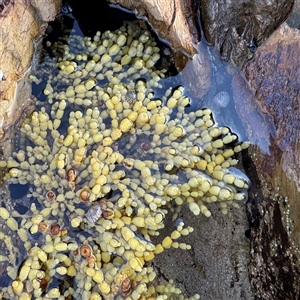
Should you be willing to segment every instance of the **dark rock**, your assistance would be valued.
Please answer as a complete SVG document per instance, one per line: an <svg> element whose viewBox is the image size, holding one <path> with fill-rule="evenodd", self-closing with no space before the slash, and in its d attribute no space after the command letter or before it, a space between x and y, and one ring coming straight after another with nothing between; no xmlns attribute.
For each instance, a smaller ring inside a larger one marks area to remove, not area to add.
<svg viewBox="0 0 300 300"><path fill-rule="evenodd" d="M287 20L286 21L287 23L291 28L295 28L300 29L300 0L295 0L294 6L291 14Z"/></svg>
<svg viewBox="0 0 300 300"><path fill-rule="evenodd" d="M300 88L300 68L299 64L300 40L300 34L298 30L289 28L287 24L282 24L256 52L253 60L246 63L242 71L243 76L235 76L233 80L233 92L237 110L246 129L249 139L255 144L250 147L249 151L252 161L247 167L249 177L258 179L252 182L252 187L249 192L248 213L251 229L251 260L249 266L250 281L257 297L261 299L299 299L300 295L299 279L300 275L299 251L300 245L300 176L299 172L300 162L299 150L300 146L299 138L300 118L299 96Z"/></svg>
<svg viewBox="0 0 300 300"><path fill-rule="evenodd" d="M293 214L299 210L299 202L297 207L292 203L299 195L295 183L288 179L282 170L280 163L282 156L281 151L275 146L271 147L269 155L261 153L258 147L252 146L249 151L251 157L254 163L253 167L249 164L246 169L248 175L252 178L259 178L258 182L252 181L252 186L249 192L249 200L247 206L248 214L248 218L250 222L250 247L249 278L254 293L257 299L299 299L300 293L299 279L300 275L299 252L299 240L292 236L293 226L300 222L294 219ZM286 189L291 189L290 194L294 192L294 197L286 197ZM253 174L256 169L258 174Z"/></svg>
<svg viewBox="0 0 300 300"><path fill-rule="evenodd" d="M187 236L180 238L180 242L184 242L191 245L193 249L185 250L171 248L156 256L153 262L153 266L157 270L158 274L157 278L158 282L173 279L176 286L179 287L184 295L190 297L196 293L200 294L200 299L215 299L230 300L234 299L249 300L254 299L249 280L247 266L250 251L249 246L249 240L245 237L244 233L248 228L248 224L244 205L239 209L230 207L227 215L223 215L220 210L218 205L212 204L208 206L213 215L207 219L204 215L194 216L185 205L179 215L179 216L185 224L193 227L195 231ZM156 237L157 242L161 242L165 235L171 234L175 227L175 221L172 220L172 215L168 213L166 226L160 236Z"/></svg>
<svg viewBox="0 0 300 300"><path fill-rule="evenodd" d="M226 60L231 60L238 65L252 57L252 53L261 43L267 39L270 35L287 17L293 6L294 0L283 1L243 0L226 0L221 2L213 0L200 0L201 6L201 14L204 33L207 40L211 45L216 45L220 50L222 57Z"/></svg>

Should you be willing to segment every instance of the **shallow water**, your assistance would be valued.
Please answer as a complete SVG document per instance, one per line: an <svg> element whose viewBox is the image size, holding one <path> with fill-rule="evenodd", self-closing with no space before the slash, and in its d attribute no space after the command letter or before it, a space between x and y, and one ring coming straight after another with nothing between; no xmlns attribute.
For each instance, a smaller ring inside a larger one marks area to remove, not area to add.
<svg viewBox="0 0 300 300"><path fill-rule="evenodd" d="M231 76L228 71L228 65L215 57L213 51L209 46L202 42L209 58L212 66L211 82L212 82L209 92L202 99L196 99L186 86L184 90L184 95L188 96L191 100L190 104L186 107L185 111L187 114L201 108L210 108L213 113L213 117L219 126L227 126L233 133L237 134L240 142L245 141L246 139L245 131L236 113L231 88ZM118 149L123 149L122 155L126 156L130 156L136 159L141 158L151 160L156 156L152 153L147 153L148 133L139 135L133 143L130 139L131 137L127 135L113 144L111 148ZM36 196L28 185L12 184L9 187L11 195L11 201L15 203L14 209L22 215L27 214L30 203L35 202L38 210L41 205L39 201L33 200ZM45 81L42 81L38 84L33 84L33 93L38 100L39 107L44 104L47 111L50 107L43 92L45 85ZM49 36L44 41L50 55L46 54L41 62L48 62L48 66L52 65L50 57L54 53L51 48L54 42L51 37L56 35L56 24L51 24L53 30ZM180 74L160 80L162 87L176 87L184 85L184 81ZM72 24L74 31L71 35L84 36L77 21L67 10L67 17L63 15L60 19L66 19L64 24ZM68 114L74 107L71 105L66 107L61 123L57 129L62 134L66 135L68 128ZM35 75L41 79L45 79L49 76L49 70L40 71L38 65ZM213 99L217 95L226 97L225 105L216 103ZM182 172L176 169L171 175L178 174L176 182L180 182L184 176ZM24 145L33 147L34 143L23 140L20 144L21 149L26 149ZM39 239L42 235L39 233L31 237L31 243L35 242L40 243ZM159 98L163 97L164 89L155 91L154 97ZM81 232L82 236L87 236L83 228L76 230L70 231L70 234ZM75 207L87 211L88 207L84 203L80 203ZM62 217L63 223L68 223L71 214ZM113 191L109 195L109 197L119 196L118 192ZM59 278L51 282L51 286L57 286ZM53 68L50 71L54 76L59 71ZM129 176L136 177L135 173L128 171ZM126 150L126 144L131 144L130 148ZM176 117L176 110L170 117ZM25 253L24 249L21 249L21 255ZM10 278L3 282L5 286ZM84 112L88 107L81 107ZM99 102L100 108L103 103ZM175 73L173 68L171 74ZM166 45L164 49L169 49ZM62 83L61 88L65 87ZM17 266L21 265L18 261ZM21 217L17 220L21 221Z"/></svg>

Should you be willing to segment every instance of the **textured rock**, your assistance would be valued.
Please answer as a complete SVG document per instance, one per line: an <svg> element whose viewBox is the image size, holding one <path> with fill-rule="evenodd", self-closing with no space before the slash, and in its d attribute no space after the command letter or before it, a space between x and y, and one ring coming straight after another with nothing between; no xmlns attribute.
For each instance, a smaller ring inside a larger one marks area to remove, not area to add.
<svg viewBox="0 0 300 300"><path fill-rule="evenodd" d="M249 88L243 88L245 84L242 77L236 76L233 81L233 91L237 109L246 128L249 138L258 145L250 147L250 154L260 182L254 182L249 197L248 209L251 226L251 247L250 280L257 296L263 299L273 299L275 294L277 299L298 299L300 294L300 288L298 280L300 275L299 253L300 243L300 189L299 160L300 138L299 134L300 118L299 96L300 88L300 68L299 64L300 34L298 30L289 28L287 24L283 24L256 52L253 60L245 64L243 71L245 77L249 84ZM249 171L253 173L253 169L249 163ZM243 99L244 105L237 99Z"/></svg>
<svg viewBox="0 0 300 300"><path fill-rule="evenodd" d="M257 52L253 61L247 64L244 70L247 79L250 85L256 92L256 96L264 113L270 115L273 120L276 131L275 145L283 152L282 168L289 178L297 183L298 190L300 190L300 183L299 168L300 164L299 157L300 142L299 144L300 109L299 105L300 79L300 68L298 58L300 47L300 34L298 30L289 28L287 24L283 24L261 48Z"/></svg>
<svg viewBox="0 0 300 300"><path fill-rule="evenodd" d="M211 204L210 209L213 215L209 218L201 216L193 216L186 207L181 211L180 216L185 223L194 228L194 232L188 236L182 238L182 241L191 245L192 249L187 251L171 248L157 256L154 261L154 266L159 272L158 280L166 280L173 279L177 286L181 288L184 294L189 297L196 293L200 294L200 299L223 299L225 300L238 299L248 300L253 299L253 295L248 277L248 272L247 265L250 251L249 246L249 240L245 237L244 232L249 228L244 205L239 209L231 208L226 216L222 214L215 204ZM173 231L175 222L170 220L172 216L168 214L168 220L164 230L157 239L162 240L163 236Z"/></svg>
<svg viewBox="0 0 300 300"><path fill-rule="evenodd" d="M34 8L35 9L38 16L41 20L41 21L46 22L53 21L57 14L60 8L61 2L63 1L59 0L30 0L30 3Z"/></svg>
<svg viewBox="0 0 300 300"><path fill-rule="evenodd" d="M251 237L251 253L249 265L249 278L255 295L260 299L299 299L300 294L299 277L300 279L299 248L299 238L295 234L299 229L299 218L295 219L295 215L299 214L299 194L295 182L291 181L286 175L281 166L282 158L282 152L275 146L270 146L270 155L262 154L258 147L252 146L249 151L251 157L254 165L247 168L247 174L251 177L258 177L260 182L252 182L253 186L249 192L248 213L251 231L250 235ZM255 169L257 170L257 174L253 174Z"/></svg>
<svg viewBox="0 0 300 300"><path fill-rule="evenodd" d="M295 28L300 29L300 0L295 0L294 6L291 14L287 20L286 21L287 23L291 28Z"/></svg>
<svg viewBox="0 0 300 300"><path fill-rule="evenodd" d="M7 0L5 1L0 1L0 25L1 31L0 54L0 62L1 70L3 74L2 81L0 81L0 138L4 134L3 130L18 119L23 110L27 105L27 101L31 94L30 86L23 80L24 75L29 68L31 64L34 51L39 43L39 39L42 35L46 27L42 25L44 21L49 21L55 18L62 0L53 0L33 1L35 8L27 1L19 0ZM16 93L17 89L21 90L21 96Z"/></svg>
<svg viewBox="0 0 300 300"><path fill-rule="evenodd" d="M222 5L219 1L211 0L200 0L201 6L201 11L204 33L207 40L211 45L216 45L220 50L222 57L226 60L232 59L238 65L253 56L251 52L255 50L257 45L259 45L270 36L270 35L287 17L292 8L294 0L282 1L273 0L269 1L257 0L237 0L233 1L229 0L222 1Z"/></svg>

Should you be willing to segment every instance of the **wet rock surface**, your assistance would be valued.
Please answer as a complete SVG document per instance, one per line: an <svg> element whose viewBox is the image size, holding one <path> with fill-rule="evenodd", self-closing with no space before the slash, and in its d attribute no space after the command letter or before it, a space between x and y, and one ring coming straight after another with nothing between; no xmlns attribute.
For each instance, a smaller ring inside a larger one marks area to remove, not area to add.
<svg viewBox="0 0 300 300"><path fill-rule="evenodd" d="M300 29L300 0L295 0L294 5L292 12L289 17L286 21L288 25L292 28L295 28Z"/></svg>
<svg viewBox="0 0 300 300"><path fill-rule="evenodd" d="M284 1L279 1L275 0L269 1L263 1L259 0L253 1L249 0L245 1L232 1L230 0L222 1L221 6L219 1L209 0L200 0L201 8L201 15L204 33L207 40L211 45L215 45L220 49L221 55L225 60L231 60L238 65L252 57L252 53L256 50L257 46L267 39L274 30L286 19L292 8L294 0Z"/></svg>
<svg viewBox="0 0 300 300"><path fill-rule="evenodd" d="M232 86L233 96L237 113L244 126L247 133L247 138L251 143L253 145L257 145L263 153L269 153L269 146L271 142L271 138L276 136L276 131L273 122L273 118L271 114L267 114L263 112L261 106L257 101L255 97L254 90L249 87L245 79L241 74L238 74L233 77L232 82Z"/></svg>
<svg viewBox="0 0 300 300"><path fill-rule="evenodd" d="M244 203L240 209L234 208L230 208L227 215L223 215L220 210L216 205L212 204L208 207L212 212L212 216L208 218L201 216L193 216L186 207L180 212L179 216L185 223L194 228L194 232L188 236L182 238L182 242L192 245L192 250L184 250L171 248L157 256L154 261L154 266L159 272L158 280L168 280L173 279L176 285L182 289L183 293L187 296L191 296L195 293L199 294L201 299L220 299L224 300L239 299L253 299L253 296L248 276L247 264L249 256L249 241L244 232L248 229L248 224ZM165 234L169 234L174 228L175 222L171 220L172 214L170 214L164 230L158 238L160 241Z"/></svg>
<svg viewBox="0 0 300 300"><path fill-rule="evenodd" d="M300 238L299 179L299 119L299 88L300 76L298 54L300 50L300 35L298 30L289 28L288 24L283 24L256 52L253 60L244 65L243 76L236 76L233 80L233 88L237 110L246 129L250 140L256 144L250 147L249 153L253 163L248 164L248 173L252 174L251 178L258 178L249 192L248 212L251 228L251 259L249 267L250 281L257 297L264 299L299 299L300 289L298 281L300 272L299 257Z"/></svg>
<svg viewBox="0 0 300 300"><path fill-rule="evenodd" d="M299 283L300 270L299 257L299 240L291 234L295 227L299 226L299 219L294 219L294 215L299 209L299 201L297 206L293 202L299 197L295 183L290 181L282 170L280 163L274 163L275 158L280 160L281 154L277 147L272 147L270 156L261 153L258 147L253 146L249 152L254 165L249 164L246 169L251 178L258 176L259 180L256 182L252 182L253 185L249 192L248 213L251 230L250 236L251 244L251 256L249 266L249 275L252 288L255 295L261 299L298 299L300 294ZM272 179L270 179L267 172L275 165L276 166L273 170ZM286 189L290 190L289 195L294 194L294 196L287 197ZM256 168L259 173L254 173Z"/></svg>
<svg viewBox="0 0 300 300"><path fill-rule="evenodd" d="M300 35L298 30L290 28L284 23L261 48L257 52L254 60L245 66L245 75L250 85L256 92L256 96L259 101L263 111L270 114L274 117L274 124L276 128L277 140L278 145L282 151L294 147L297 140L298 128L298 120L299 108L298 104L300 75L300 71L297 65L297 58L300 48Z"/></svg>

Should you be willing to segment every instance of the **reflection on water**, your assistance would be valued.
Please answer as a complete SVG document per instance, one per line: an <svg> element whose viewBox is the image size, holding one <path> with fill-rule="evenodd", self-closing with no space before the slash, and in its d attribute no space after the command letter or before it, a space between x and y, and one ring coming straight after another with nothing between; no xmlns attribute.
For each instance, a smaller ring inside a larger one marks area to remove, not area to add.
<svg viewBox="0 0 300 300"><path fill-rule="evenodd" d="M248 140L246 132L236 112L235 106L235 102L233 98L232 83L232 78L239 70L239 69L222 60L218 54L204 41L200 41L202 45L198 45L199 51L205 52L205 57L210 61L210 77L211 83L208 92L200 99L196 99L196 107L209 107L213 112L214 118L220 126L228 126L232 131L236 133L241 141ZM187 66L189 69L189 64ZM193 64L193 62L189 63Z"/></svg>

